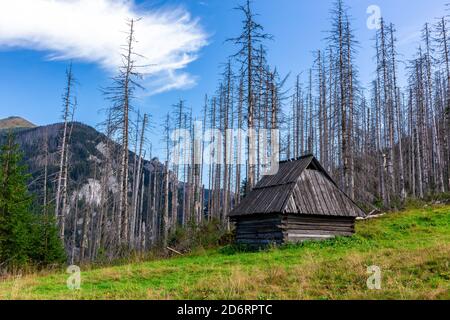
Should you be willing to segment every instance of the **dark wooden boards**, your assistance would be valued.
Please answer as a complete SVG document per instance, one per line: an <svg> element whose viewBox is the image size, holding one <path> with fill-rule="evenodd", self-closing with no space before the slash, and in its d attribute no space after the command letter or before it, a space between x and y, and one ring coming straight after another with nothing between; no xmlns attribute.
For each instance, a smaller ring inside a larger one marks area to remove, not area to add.
<svg viewBox="0 0 450 320"><path fill-rule="evenodd" d="M312 216L302 216L289 214L282 217L281 229L283 230L284 238L284 242L299 242L309 240L322 240L332 238L338 236L350 236L354 234L354 230L355 218L349 217L334 217Z"/></svg>
<svg viewBox="0 0 450 320"><path fill-rule="evenodd" d="M280 214L315 215L346 217L364 217L365 213L336 185L323 168L313 156L307 156L294 161L289 161L281 162L278 173L272 176L267 176L263 178L249 195L245 197L237 207L230 213L230 217L242 216L260 214Z"/></svg>
<svg viewBox="0 0 450 320"><path fill-rule="evenodd" d="M284 206L295 184L289 184L277 186L270 188L256 189L252 191L250 195L244 198L238 207L235 212L239 212L239 215L262 214L269 214L278 213L282 212Z"/></svg>
<svg viewBox="0 0 450 320"><path fill-rule="evenodd" d="M279 244L291 242L298 242L312 240L323 240L332 238L338 236L350 236L354 234L355 217L334 217L312 216L302 216L289 214L285 215L279 215L257 215L250 217L243 217L235 219L236 225L236 240L238 244L242 244L262 247L271 244Z"/></svg>
<svg viewBox="0 0 450 320"><path fill-rule="evenodd" d="M272 187L287 184L295 183L301 174L310 164L314 157L312 156L306 156L296 161L288 161L280 162L279 166L278 171L275 175L271 175L265 176L261 179L255 187L257 189Z"/></svg>
<svg viewBox="0 0 450 320"><path fill-rule="evenodd" d="M284 208L283 213L287 213L307 215L342 216L355 217L364 216L362 210L358 207L334 184L329 181L321 172L315 170L305 169L299 179L299 181L292 190L291 198L287 201L288 205Z"/></svg>
<svg viewBox="0 0 450 320"><path fill-rule="evenodd" d="M238 244L242 244L254 246L265 246L269 244L279 244L283 243L283 234L281 226L281 215L258 215L250 217L244 217L236 221L236 240Z"/></svg>

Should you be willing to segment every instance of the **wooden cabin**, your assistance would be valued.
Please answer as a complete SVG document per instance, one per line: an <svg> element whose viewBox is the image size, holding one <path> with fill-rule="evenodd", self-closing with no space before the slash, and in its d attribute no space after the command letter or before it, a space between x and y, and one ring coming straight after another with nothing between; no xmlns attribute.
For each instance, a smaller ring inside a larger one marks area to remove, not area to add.
<svg viewBox="0 0 450 320"><path fill-rule="evenodd" d="M236 243L254 246L262 246L272 244L281 244L289 242L299 242L307 240L320 240L332 238L338 236L350 236L354 234L355 218L366 216L365 212L341 190L313 155L309 155L293 160L280 162L277 174L264 177L230 214L230 220L236 224Z"/></svg>

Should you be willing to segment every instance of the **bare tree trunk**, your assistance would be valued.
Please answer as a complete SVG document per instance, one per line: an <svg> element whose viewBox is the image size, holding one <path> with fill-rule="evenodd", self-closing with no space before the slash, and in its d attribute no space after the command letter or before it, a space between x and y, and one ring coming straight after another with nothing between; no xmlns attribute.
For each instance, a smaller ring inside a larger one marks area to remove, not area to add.
<svg viewBox="0 0 450 320"><path fill-rule="evenodd" d="M168 113L166 120L166 124L165 128L166 132L166 161L164 171L164 195L163 199L164 199L162 222L163 232L162 239L164 247L168 246L167 245L169 229L169 172L169 167L170 147L169 143L170 139L169 135L170 133L170 117Z"/></svg>
<svg viewBox="0 0 450 320"><path fill-rule="evenodd" d="M169 163L170 162L166 161L164 179L164 199L163 218L163 222L162 220L163 228L163 246L166 247L168 243L169 220L169 168L168 170Z"/></svg>
<svg viewBox="0 0 450 320"><path fill-rule="evenodd" d="M403 202L407 196L405 188L404 170L403 149L402 141L401 118L401 106L399 90L397 90L397 80L396 55L395 46L394 31L394 27L391 23L390 27L391 45L392 73L393 77L394 103L396 111L396 121L398 137L399 161L399 167L400 197Z"/></svg>
<svg viewBox="0 0 450 320"><path fill-rule="evenodd" d="M49 157L48 135L48 131L46 127L45 131L44 142L44 147L43 145L44 151L44 172L43 193L43 199L44 215L47 216L48 212L48 166L49 162L48 155Z"/></svg>
<svg viewBox="0 0 450 320"><path fill-rule="evenodd" d="M350 24L347 19L346 26L346 31L347 53L348 84L349 90L348 94L349 104L348 136L347 138L348 142L348 146L349 170L348 175L349 173L349 190L348 188L349 196L353 199L355 199L355 189L354 166L354 154L353 150L354 146L353 136L354 116L354 99L353 76L353 70L351 54L352 54L352 39L351 35Z"/></svg>
<svg viewBox="0 0 450 320"><path fill-rule="evenodd" d="M135 41L134 36L135 31L134 26L135 21L131 20L129 24L130 29L128 39L126 51L123 56L124 60L124 64L122 72L121 87L119 90L122 90L121 97L121 126L122 130L121 139L121 148L120 181L119 218L119 230L118 235L120 244L125 245L129 244L129 205L128 201L129 181L129 132L130 120L129 116L131 109L130 101L132 97L133 86L132 77L136 75L134 62L133 59L133 45Z"/></svg>
<svg viewBox="0 0 450 320"><path fill-rule="evenodd" d="M142 123L141 135L140 139L139 154L137 162L137 167L134 179L135 184L134 188L132 208L132 218L130 226L131 226L130 231L130 238L132 245L134 244L136 229L135 231L137 221L138 207L139 190L141 179L143 158L142 157L145 139L145 133L147 125L148 119L148 115L144 113L144 117ZM143 188L143 185L140 187Z"/></svg>
<svg viewBox="0 0 450 320"><path fill-rule="evenodd" d="M66 91L63 100L64 107L63 114L64 123L63 128L63 132L62 143L60 149L60 156L59 169L57 181L57 185L55 203L55 216L58 222L59 228L59 235L62 242L64 243L65 239L64 240L65 229L64 231L65 223L65 214L64 210L61 210L62 194L66 192L63 188L67 181L64 181L66 176L67 165L67 158L66 154L68 147L67 148L68 141L69 129L68 125L70 114L70 110L72 106L72 93L74 82L72 70L72 66L71 64L66 73L67 81Z"/></svg>
<svg viewBox="0 0 450 320"><path fill-rule="evenodd" d="M71 263L72 265L75 263L75 259L76 239L77 233L78 213L78 200L79 194L78 191L75 195L74 200L75 198L75 209L74 213L73 226L71 244Z"/></svg>

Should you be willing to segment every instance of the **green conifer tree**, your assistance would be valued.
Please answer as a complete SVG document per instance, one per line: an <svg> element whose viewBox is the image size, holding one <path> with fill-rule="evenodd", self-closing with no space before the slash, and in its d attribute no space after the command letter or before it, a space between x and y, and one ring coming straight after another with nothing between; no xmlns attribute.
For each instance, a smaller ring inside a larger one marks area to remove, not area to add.
<svg viewBox="0 0 450 320"><path fill-rule="evenodd" d="M22 155L17 144L14 141L13 135L9 134L5 144L0 150L0 268L15 267L22 267L28 264L49 264L57 262L62 262L64 255L63 249L58 237L55 223L46 216L33 213L32 208L33 199L28 190L27 183L29 176L27 169L22 163Z"/></svg>
<svg viewBox="0 0 450 320"><path fill-rule="evenodd" d="M28 232L31 221L31 216L29 212L32 200L28 192L26 183L28 176L25 171L25 167L20 164L22 157L17 146L14 142L12 134L9 134L6 144L1 147L0 154L0 260L3 265L25 265L29 260L28 253L30 250L30 236Z"/></svg>

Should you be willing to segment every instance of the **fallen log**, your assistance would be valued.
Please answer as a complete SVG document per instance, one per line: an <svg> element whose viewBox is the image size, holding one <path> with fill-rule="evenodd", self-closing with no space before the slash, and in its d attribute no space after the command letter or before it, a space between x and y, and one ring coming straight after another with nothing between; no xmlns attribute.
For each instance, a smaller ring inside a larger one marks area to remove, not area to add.
<svg viewBox="0 0 450 320"><path fill-rule="evenodd" d="M172 248L168 247L167 246L167 250L171 251L172 252L182 256L183 254L176 250Z"/></svg>

